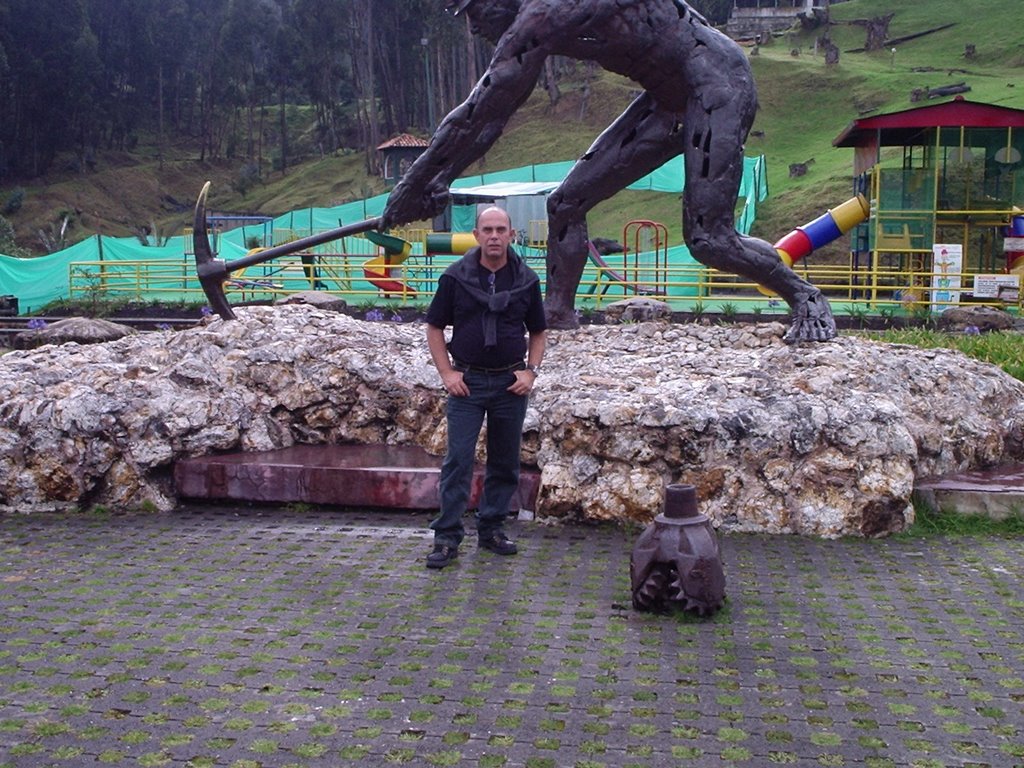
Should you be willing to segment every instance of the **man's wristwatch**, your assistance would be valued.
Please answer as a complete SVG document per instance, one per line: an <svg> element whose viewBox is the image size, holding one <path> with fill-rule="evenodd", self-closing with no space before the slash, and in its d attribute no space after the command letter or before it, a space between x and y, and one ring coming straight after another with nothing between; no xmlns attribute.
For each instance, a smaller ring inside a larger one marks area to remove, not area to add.
<svg viewBox="0 0 1024 768"><path fill-rule="evenodd" d="M531 372L536 376L539 373L540 367L539 365L527 364L525 367L525 369Z"/></svg>

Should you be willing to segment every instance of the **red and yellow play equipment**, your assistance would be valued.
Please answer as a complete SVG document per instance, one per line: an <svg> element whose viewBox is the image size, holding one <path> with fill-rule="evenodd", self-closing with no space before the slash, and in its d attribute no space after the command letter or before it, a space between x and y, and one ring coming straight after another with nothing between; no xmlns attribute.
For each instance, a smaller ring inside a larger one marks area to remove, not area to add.
<svg viewBox="0 0 1024 768"><path fill-rule="evenodd" d="M379 247L378 255L363 264L364 277L387 297L393 294L404 296L414 296L416 292L403 277L402 263L408 258L411 252L411 243L401 238L371 230L366 232L365 236Z"/></svg>
<svg viewBox="0 0 1024 768"><path fill-rule="evenodd" d="M863 193L856 196L823 214L806 225L798 227L776 242L774 246L781 260L789 267L815 250L832 242L845 234L870 216L870 206ZM760 293L774 297L775 293L759 285Z"/></svg>

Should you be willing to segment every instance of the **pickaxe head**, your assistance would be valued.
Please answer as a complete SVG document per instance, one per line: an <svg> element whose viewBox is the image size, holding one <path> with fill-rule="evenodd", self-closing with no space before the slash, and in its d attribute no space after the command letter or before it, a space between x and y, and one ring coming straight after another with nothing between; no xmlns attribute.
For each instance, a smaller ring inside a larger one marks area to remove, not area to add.
<svg viewBox="0 0 1024 768"><path fill-rule="evenodd" d="M222 318L226 320L235 318L224 290L224 283L229 273L223 260L215 258L208 236L206 216L206 201L211 182L207 181L200 192L195 209L193 233L193 247L199 280L211 308Z"/></svg>
<svg viewBox="0 0 1024 768"><path fill-rule="evenodd" d="M448 0L446 3L446 9L454 15L459 15L476 0Z"/></svg>
<svg viewBox="0 0 1024 768"><path fill-rule="evenodd" d="M460 16L467 12L470 20L470 30L474 35L478 35L495 44L514 22L521 9L522 0L446 0L446 9L455 16Z"/></svg>

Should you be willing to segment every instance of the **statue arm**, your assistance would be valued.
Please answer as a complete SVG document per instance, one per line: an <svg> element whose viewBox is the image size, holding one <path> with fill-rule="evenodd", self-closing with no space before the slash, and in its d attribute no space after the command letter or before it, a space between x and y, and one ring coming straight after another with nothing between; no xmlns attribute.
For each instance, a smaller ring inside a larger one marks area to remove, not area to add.
<svg viewBox="0 0 1024 768"><path fill-rule="evenodd" d="M511 116L529 97L541 72L547 53L542 46L524 47L513 27L502 39L487 70L466 101L446 116L436 130L427 149L413 164L390 194L383 216L385 227L431 217L439 213L447 203L449 184L473 162L483 156L498 139Z"/></svg>

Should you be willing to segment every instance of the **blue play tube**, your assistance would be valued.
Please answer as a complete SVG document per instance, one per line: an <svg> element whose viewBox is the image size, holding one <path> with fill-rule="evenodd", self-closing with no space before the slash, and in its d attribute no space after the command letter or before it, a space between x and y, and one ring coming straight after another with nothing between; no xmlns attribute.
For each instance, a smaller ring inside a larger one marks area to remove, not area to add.
<svg viewBox="0 0 1024 768"><path fill-rule="evenodd" d="M800 228L807 236L810 240L812 245L812 250L817 249L833 241L842 236L842 233L831 212L827 212L816 219Z"/></svg>

